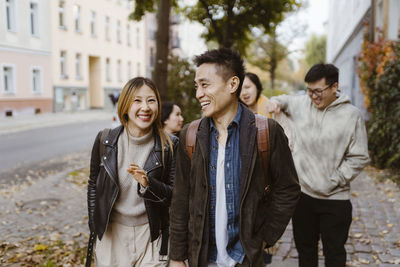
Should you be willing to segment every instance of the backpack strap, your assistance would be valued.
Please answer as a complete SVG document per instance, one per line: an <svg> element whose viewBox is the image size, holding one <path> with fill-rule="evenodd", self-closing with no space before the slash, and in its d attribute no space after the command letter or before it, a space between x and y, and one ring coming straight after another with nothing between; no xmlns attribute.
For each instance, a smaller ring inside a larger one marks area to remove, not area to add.
<svg viewBox="0 0 400 267"><path fill-rule="evenodd" d="M188 156L190 160L192 159L192 155L195 151L196 140L196 136L199 126L201 119L199 119L190 123L190 124L188 127L186 135L186 148Z"/></svg>
<svg viewBox="0 0 400 267"><path fill-rule="evenodd" d="M111 129L109 128L105 128L102 132L100 139L100 141L99 154L101 160L105 152L105 147L104 142L107 137L108 136Z"/></svg>
<svg viewBox="0 0 400 267"><path fill-rule="evenodd" d="M264 195L268 194L271 190L268 172L268 162L270 149L269 134L268 122L268 118L263 116L259 115L256 114L256 119L257 135L258 151L261 158L262 157L265 182Z"/></svg>

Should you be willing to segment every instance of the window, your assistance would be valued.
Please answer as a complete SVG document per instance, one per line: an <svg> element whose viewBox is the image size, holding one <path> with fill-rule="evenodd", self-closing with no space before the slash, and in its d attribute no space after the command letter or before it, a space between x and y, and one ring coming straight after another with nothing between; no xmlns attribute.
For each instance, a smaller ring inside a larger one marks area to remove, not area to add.
<svg viewBox="0 0 400 267"><path fill-rule="evenodd" d="M106 40L110 40L110 19L107 15L105 18L105 36Z"/></svg>
<svg viewBox="0 0 400 267"><path fill-rule="evenodd" d="M96 13L93 11L91 11L90 14L90 26L91 36L94 37L96 36Z"/></svg>
<svg viewBox="0 0 400 267"><path fill-rule="evenodd" d="M130 26L128 23L127 28L127 45L130 46L131 44L131 35L130 30Z"/></svg>
<svg viewBox="0 0 400 267"><path fill-rule="evenodd" d="M76 77L77 79L81 79L82 78L81 73L81 54L79 53L77 53L75 57L75 67Z"/></svg>
<svg viewBox="0 0 400 267"><path fill-rule="evenodd" d="M128 61L127 66L127 80L130 80L132 77L132 65L130 61Z"/></svg>
<svg viewBox="0 0 400 267"><path fill-rule="evenodd" d="M150 49L150 67L154 67L155 58L154 53L154 49L152 46Z"/></svg>
<svg viewBox="0 0 400 267"><path fill-rule="evenodd" d="M110 60L108 57L106 60L106 79L107 81L111 81L111 74L110 70L111 68L110 64Z"/></svg>
<svg viewBox="0 0 400 267"><path fill-rule="evenodd" d="M60 0L58 5L58 9L59 25L60 28L64 28L64 29L66 28L65 21L65 2L64 0Z"/></svg>
<svg viewBox="0 0 400 267"><path fill-rule="evenodd" d="M136 45L139 50L140 48L140 30L138 27L136 30Z"/></svg>
<svg viewBox="0 0 400 267"><path fill-rule="evenodd" d="M74 25L76 33L77 32L81 32L80 17L80 6L76 5L75 6L74 4L73 9Z"/></svg>
<svg viewBox="0 0 400 267"><path fill-rule="evenodd" d="M116 31L117 37L117 42L120 43L121 43L121 23L118 19L117 23L117 27Z"/></svg>
<svg viewBox="0 0 400 267"><path fill-rule="evenodd" d="M41 68L39 67L32 67L31 72L31 76L32 82L31 84L32 88L32 92L35 94L41 93L42 91L42 83Z"/></svg>
<svg viewBox="0 0 400 267"><path fill-rule="evenodd" d="M118 60L117 63L117 77L119 82L122 82L121 67L121 60Z"/></svg>
<svg viewBox="0 0 400 267"><path fill-rule="evenodd" d="M30 27L31 35L36 36L40 35L39 34L39 16L38 3L32 2L30 2Z"/></svg>
<svg viewBox="0 0 400 267"><path fill-rule="evenodd" d="M66 51L61 51L60 54L60 70L61 78L65 79L68 78L67 73L67 68L66 70L67 65L65 64L67 64L66 59Z"/></svg>
<svg viewBox="0 0 400 267"><path fill-rule="evenodd" d="M2 72L3 94L14 94L16 90L15 89L15 69L14 65L3 65L2 68Z"/></svg>
<svg viewBox="0 0 400 267"><path fill-rule="evenodd" d="M138 61L137 66L137 76L141 76L141 70L140 72L141 65Z"/></svg>
<svg viewBox="0 0 400 267"><path fill-rule="evenodd" d="M5 9L6 15L6 20L7 30L10 31L16 31L16 7L15 0L6 0L6 5Z"/></svg>

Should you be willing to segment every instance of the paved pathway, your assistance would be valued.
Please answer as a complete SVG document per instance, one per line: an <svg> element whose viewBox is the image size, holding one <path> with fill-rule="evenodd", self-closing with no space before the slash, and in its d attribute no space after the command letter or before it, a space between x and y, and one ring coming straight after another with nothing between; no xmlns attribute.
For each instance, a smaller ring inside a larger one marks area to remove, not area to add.
<svg viewBox="0 0 400 267"><path fill-rule="evenodd" d="M348 254L347 266L400 266L400 192L399 187L389 180L385 182L379 182L374 178L367 174L368 172L363 172L358 178L353 181L352 186L353 222L351 226L349 239L346 246ZM273 257L273 267L288 267L297 266L297 260L298 256L294 245L291 225L290 224L280 241L279 240L277 255ZM324 266L322 253L320 250L320 262L319 266Z"/></svg>
<svg viewBox="0 0 400 267"><path fill-rule="evenodd" d="M0 190L0 244L4 242L17 242L39 236L44 236L55 239L61 238L65 240L77 240L85 241L87 230L86 185L72 182L71 178L67 178L67 173L79 167L86 167L87 161L83 161L81 166L74 165L73 169L31 181L23 184L15 185ZM347 246L348 256L348 266L400 266L400 191L398 186L388 180L384 182L378 182L374 172L368 171L361 174L352 184L353 221ZM88 120L109 115L98 110L86 113L71 115L67 114L49 115L14 120L0 119L0 135L34 127L42 127L56 123L66 123L84 119ZM291 224L279 242L277 253L273 258L272 267L291 267L297 266L297 253L293 242ZM320 266L324 266L321 252Z"/></svg>

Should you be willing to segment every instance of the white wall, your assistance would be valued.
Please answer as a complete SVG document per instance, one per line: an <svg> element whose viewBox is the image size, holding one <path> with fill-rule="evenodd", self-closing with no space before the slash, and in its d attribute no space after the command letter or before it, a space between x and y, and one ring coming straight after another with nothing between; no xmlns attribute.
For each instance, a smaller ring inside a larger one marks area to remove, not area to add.
<svg viewBox="0 0 400 267"><path fill-rule="evenodd" d="M328 25L327 48L327 62L333 62L343 46L344 46L346 42L351 36L361 21L362 18L364 17L370 6L371 0L330 0L329 3Z"/></svg>

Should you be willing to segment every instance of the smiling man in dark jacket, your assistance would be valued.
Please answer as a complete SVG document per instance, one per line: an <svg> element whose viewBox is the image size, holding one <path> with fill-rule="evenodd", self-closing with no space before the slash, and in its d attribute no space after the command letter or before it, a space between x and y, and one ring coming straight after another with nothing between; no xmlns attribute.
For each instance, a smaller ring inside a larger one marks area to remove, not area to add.
<svg viewBox="0 0 400 267"><path fill-rule="evenodd" d="M283 233L292 215L300 193L300 189L296 172L285 134L282 129L275 121L268 119L270 149L267 171L268 178L271 183L271 192L267 191L262 157L258 153L257 131L255 115L238 101L245 73L242 59L237 52L225 48L217 50L212 50L196 57L197 70L195 79L196 97L201 104L204 117L201 121L197 131L195 149L190 160L186 148L187 126L182 130L177 155L176 175L171 208L171 247L170 252L171 266L185 266L184 260L188 260L190 266L262 266L262 249L273 245Z"/></svg>

